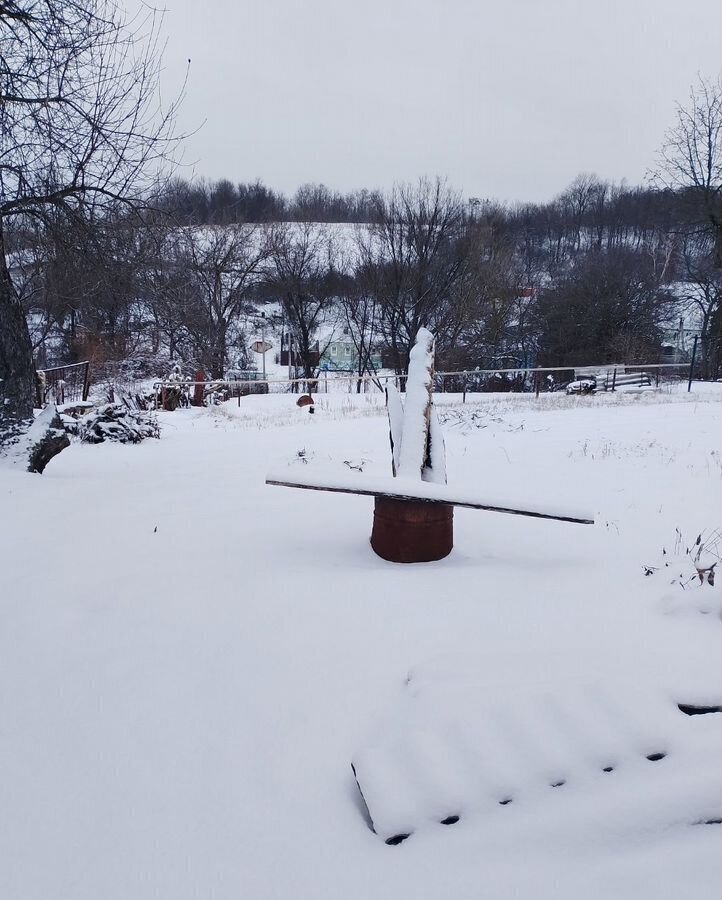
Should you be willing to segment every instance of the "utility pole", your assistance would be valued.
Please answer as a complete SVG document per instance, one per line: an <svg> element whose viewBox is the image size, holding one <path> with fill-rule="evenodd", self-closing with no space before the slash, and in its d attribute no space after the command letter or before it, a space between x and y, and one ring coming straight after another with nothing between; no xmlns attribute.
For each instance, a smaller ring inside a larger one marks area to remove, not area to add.
<svg viewBox="0 0 722 900"><path fill-rule="evenodd" d="M262 355L262 371L263 381L266 381L266 361L265 338L265 332L266 316L265 312L261 312L261 338L264 349Z"/></svg>
<svg viewBox="0 0 722 900"><path fill-rule="evenodd" d="M694 340L691 360L689 372L687 393L691 391L696 355L698 340L698 335L694 335Z"/></svg>

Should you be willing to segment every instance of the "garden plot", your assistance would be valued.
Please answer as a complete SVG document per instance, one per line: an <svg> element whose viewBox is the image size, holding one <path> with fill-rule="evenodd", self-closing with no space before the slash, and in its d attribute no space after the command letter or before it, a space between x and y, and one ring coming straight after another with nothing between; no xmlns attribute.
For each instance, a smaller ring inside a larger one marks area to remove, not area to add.
<svg viewBox="0 0 722 900"><path fill-rule="evenodd" d="M480 494L485 490L578 504L595 512L596 526L582 527L456 509L455 551L442 562L403 567L376 558L368 544L372 511L370 498L277 490L263 485L267 469L286 466L389 476L388 427L383 403L351 395L319 402L313 417L285 397L255 397L218 408L160 413L162 437L133 446L75 444L53 461L42 478L0 465L1 673L0 764L2 771L0 896L9 900L174 897L417 898L717 898L722 882L721 825L722 797L707 761L719 750L718 712L689 716L676 707L714 707L720 704L720 584L679 583L677 567L692 575L696 535L713 535L722 509L719 395L652 395L618 398L494 397L466 404L484 424L446 425L448 480ZM512 723L487 738L510 743L505 777L454 765L456 741L430 772L450 782L456 807L433 807L433 819L460 816L453 827L413 822L413 837L393 847L372 831L350 765L373 742L414 685L423 689L418 725L446 737L448 714L462 735L484 724L485 709ZM576 702L589 684L592 697L611 695L622 737L593 713L599 701ZM580 709L585 728L559 731ZM439 402L464 410L449 394ZM501 787L515 795L502 806Z"/></svg>

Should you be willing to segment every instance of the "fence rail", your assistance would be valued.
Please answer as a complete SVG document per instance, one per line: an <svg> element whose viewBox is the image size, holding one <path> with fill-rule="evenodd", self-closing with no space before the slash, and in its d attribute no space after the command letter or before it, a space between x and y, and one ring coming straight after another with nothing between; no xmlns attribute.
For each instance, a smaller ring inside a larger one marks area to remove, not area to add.
<svg viewBox="0 0 722 900"><path fill-rule="evenodd" d="M605 390L613 390L638 380L630 375L645 372L658 387L662 380L686 380L693 373L689 363L662 363L636 364L602 365L466 370L435 373L435 390L441 393L461 393L465 401L466 393L505 392L536 392L564 389L569 382L597 375ZM407 376L394 374L349 375L321 372L317 377L309 378L281 379L277 378L253 379L158 381L153 385L156 405L164 405L167 396L184 393L189 402L199 403L210 394L226 392L226 398L237 398L240 406L240 398L250 393L369 393L382 392L391 382L403 393Z"/></svg>

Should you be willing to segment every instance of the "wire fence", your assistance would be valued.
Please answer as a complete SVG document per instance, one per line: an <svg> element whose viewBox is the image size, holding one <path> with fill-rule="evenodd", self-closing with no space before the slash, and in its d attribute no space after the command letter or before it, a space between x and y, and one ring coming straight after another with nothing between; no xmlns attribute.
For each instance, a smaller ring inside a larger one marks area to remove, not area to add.
<svg viewBox="0 0 722 900"><path fill-rule="evenodd" d="M487 393L545 393L557 391L585 393L659 387L663 383L691 381L695 369L688 363L651 363L569 367L550 367L474 370L434 373L435 392L460 394L463 403L469 395ZM390 373L380 374L351 375L334 372L322 372L313 378L218 380L209 381L179 380L159 381L154 384L155 405L166 409L236 399L239 405L242 397L251 394L272 394L293 393L310 395L348 393L366 394L383 392L391 383L404 394L407 376Z"/></svg>
<svg viewBox="0 0 722 900"><path fill-rule="evenodd" d="M657 387L663 384L686 381L690 390L693 378L702 375L693 357L691 362L572 366L562 367L522 367L498 369L478 369L434 373L436 393L459 395L463 403L469 395L492 393L546 393L560 391L571 393L595 393ZM383 393L391 383L403 394L406 388L406 375L390 373L358 374L339 371L323 371L313 378L262 378L261 373L242 373L247 377L204 381L174 378L154 382L151 395L137 384L137 404L143 408L152 407L173 410L179 406L202 405L234 399L240 404L242 397L254 394L364 394ZM90 386L90 363L85 362L39 370L37 382L37 404L41 407L50 402L64 404L87 400Z"/></svg>
<svg viewBox="0 0 722 900"><path fill-rule="evenodd" d="M89 361L41 370L37 371L37 402L39 407L45 407L50 401L59 405L82 401L87 401L89 388Z"/></svg>

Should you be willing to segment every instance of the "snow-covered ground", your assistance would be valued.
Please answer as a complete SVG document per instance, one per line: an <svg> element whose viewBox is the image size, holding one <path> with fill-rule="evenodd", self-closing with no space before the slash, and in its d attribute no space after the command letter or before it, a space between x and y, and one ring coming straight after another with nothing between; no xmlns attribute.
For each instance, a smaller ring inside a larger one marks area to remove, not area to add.
<svg viewBox="0 0 722 900"><path fill-rule="evenodd" d="M346 474L352 464L371 476L391 473L387 422L381 396L328 395L310 416L288 396L254 396L216 408L161 413L162 438L134 446L74 444L37 477L0 465L0 898L11 900L128 900L252 897L319 900L434 898L641 900L718 898L722 884L722 825L693 823L722 818L719 766L708 762L720 750L718 714L685 717L675 703L722 703L720 587L688 582L695 571L682 549L719 528L722 505L722 391L697 385L694 392L576 398L487 395L463 406L451 395L438 397L447 445L449 486L592 509L598 524L580 526L456 509L454 552L442 562L410 566L385 563L370 550L371 499L265 486L265 472L287 466ZM410 687L419 682L453 711L485 733L485 711L501 696L517 730L514 783L491 782L489 801L464 804L465 775L448 771L461 821L449 828L423 821L406 842L391 847L369 829L350 765ZM523 712L540 689L574 721L586 685L614 692L625 712L616 723L631 729L611 775L574 768L591 749L580 736L566 785L552 791L530 743ZM649 719L667 757L648 763L634 734ZM500 806L493 790L514 792L514 804Z"/></svg>

